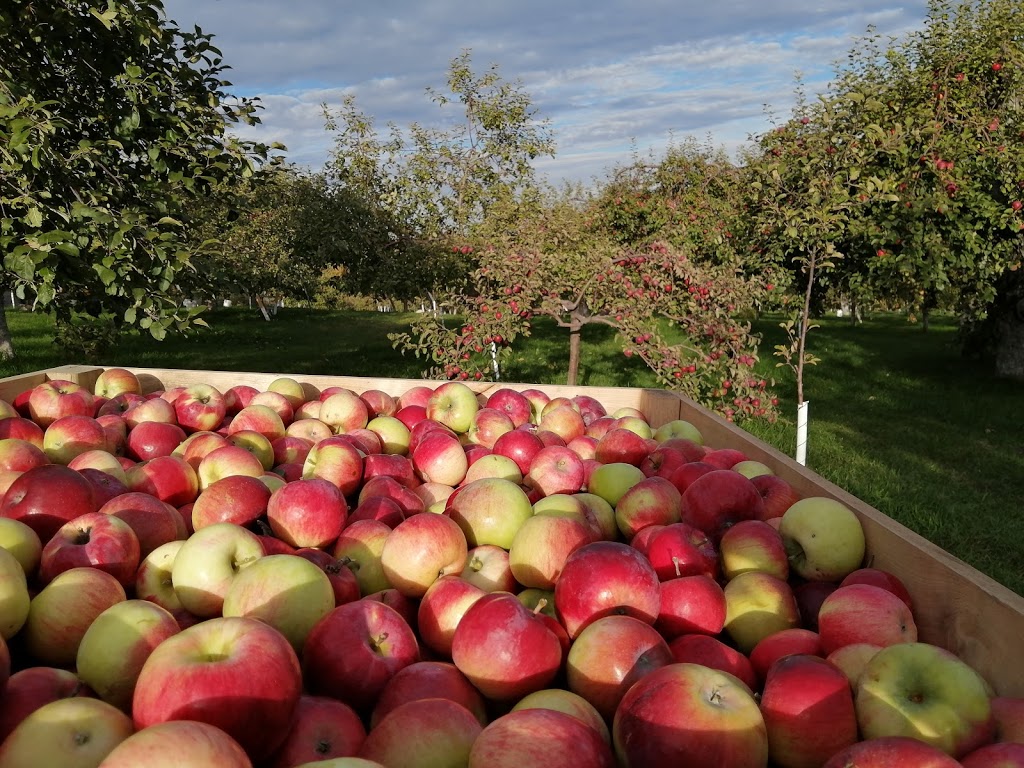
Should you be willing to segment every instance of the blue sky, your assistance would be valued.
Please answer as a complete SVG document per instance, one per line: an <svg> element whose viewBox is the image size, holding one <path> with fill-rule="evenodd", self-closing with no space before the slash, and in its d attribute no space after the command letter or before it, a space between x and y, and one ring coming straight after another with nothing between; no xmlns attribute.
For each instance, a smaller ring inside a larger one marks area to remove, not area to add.
<svg viewBox="0 0 1024 768"><path fill-rule="evenodd" d="M611 168L628 161L633 150L658 155L674 137L693 136L733 150L770 126L770 112L784 118L792 106L796 73L801 73L810 93L824 88L835 61L842 58L871 25L882 35L901 35L922 25L927 0L723 0L699 3L688 0L589 0L520 0L500 3L483 0L378 1L370 4L330 0L164 0L168 16L187 29L196 24L213 34L230 70L233 93L261 98L263 125L239 132L246 137L284 142L291 161L316 169L327 159L331 141L323 126L320 103L339 104L346 93L355 95L357 105L383 128L387 122L435 124L445 116L425 95L426 87L442 88L448 61L468 47L478 71L495 62L504 78L520 80L542 116L550 119L558 149L555 159L538 160L537 170L550 181L602 179Z"/></svg>

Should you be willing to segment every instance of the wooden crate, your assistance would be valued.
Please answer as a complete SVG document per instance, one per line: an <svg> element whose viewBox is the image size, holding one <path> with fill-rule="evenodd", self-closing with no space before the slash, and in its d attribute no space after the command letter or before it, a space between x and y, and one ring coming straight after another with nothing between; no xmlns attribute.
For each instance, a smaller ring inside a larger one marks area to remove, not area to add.
<svg viewBox="0 0 1024 768"><path fill-rule="evenodd" d="M573 387L510 383L466 383L475 391L484 395L497 388L540 389L552 396L591 395L610 410L631 406L644 412L654 427L682 417L699 428L709 446L738 448L750 458L769 464L803 496L828 496L848 505L859 517L866 533L869 565L892 572L905 582L915 601L915 616L921 639L949 649L977 669L1000 695L1024 696L1024 599L905 527L756 438L730 424L689 399L663 390L626 388ZM381 379L297 374L134 368L147 392L194 383L208 383L223 390L242 383L262 390L277 377L289 376L320 389L338 385L359 392L376 388L396 396L416 385L440 383L401 379ZM64 366L0 380L0 398L12 401L16 395L45 380L66 379L91 388L103 368L88 366Z"/></svg>

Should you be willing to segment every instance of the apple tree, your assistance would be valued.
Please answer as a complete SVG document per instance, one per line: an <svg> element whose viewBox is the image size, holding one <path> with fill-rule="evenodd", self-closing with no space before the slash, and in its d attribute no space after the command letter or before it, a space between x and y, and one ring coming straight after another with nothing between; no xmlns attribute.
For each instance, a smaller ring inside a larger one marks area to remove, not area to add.
<svg viewBox="0 0 1024 768"><path fill-rule="evenodd" d="M233 124L256 122L257 103L228 95L224 61L208 33L181 30L166 16L159 0L55 0L46 3L12 0L0 6L0 37L3 41L0 74L0 247L3 258L3 287L56 314L59 324L78 314L114 316L115 322L143 327L159 340L171 329L186 329L196 320L195 311L183 308L174 285L203 247L186 243L181 217L187 203L222 180L247 175L268 155L268 146L234 139L229 132ZM8 330L0 320L0 354L14 354Z"/></svg>

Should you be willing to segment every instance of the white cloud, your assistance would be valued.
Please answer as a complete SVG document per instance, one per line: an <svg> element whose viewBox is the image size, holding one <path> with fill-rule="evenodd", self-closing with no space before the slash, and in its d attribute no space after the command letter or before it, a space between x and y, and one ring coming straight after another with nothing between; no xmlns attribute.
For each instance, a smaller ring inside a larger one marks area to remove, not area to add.
<svg viewBox="0 0 1024 768"><path fill-rule="evenodd" d="M766 130L765 104L784 116L792 102L795 72L802 72L811 91L827 83L832 66L872 24L883 34L900 34L923 21L926 0L744 0L701 4L666 0L586 0L521 0L515 3L483 3L478 0L430 0L416 4L386 0L367 5L317 0L165 0L168 16L187 28L196 23L212 34L233 69L229 74L237 93L261 98L263 125L242 135L285 143L292 161L316 168L326 160L332 139L324 129L320 103L338 104L345 93L355 94L358 106L382 125L437 122L441 114L425 95L426 86L442 87L448 60L469 46L477 68L496 62L505 78L521 80L543 116L551 118L558 146L557 158L538 160L537 169L553 180L567 178L587 180L628 159L631 148L659 151L674 136L692 134L735 149L751 134Z"/></svg>

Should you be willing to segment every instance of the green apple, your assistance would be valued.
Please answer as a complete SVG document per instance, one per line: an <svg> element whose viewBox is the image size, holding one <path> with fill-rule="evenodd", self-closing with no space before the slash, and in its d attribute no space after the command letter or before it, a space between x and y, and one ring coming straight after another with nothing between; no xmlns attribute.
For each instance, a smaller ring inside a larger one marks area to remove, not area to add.
<svg viewBox="0 0 1024 768"><path fill-rule="evenodd" d="M670 439L687 439L699 445L703 445L703 438L701 433L693 424L686 420L678 419L666 423L658 427L653 434L653 439L658 442L662 443Z"/></svg>
<svg viewBox="0 0 1024 768"><path fill-rule="evenodd" d="M633 465L622 462L613 462L596 467L591 474L587 487L587 492L597 495L614 507L622 497L634 486L646 478L642 470Z"/></svg>
<svg viewBox="0 0 1024 768"><path fill-rule="evenodd" d="M175 554L171 572L173 588L183 608L202 619L221 615L224 598L232 582L242 570L264 556L263 545L257 535L235 523L221 522L204 527L192 534Z"/></svg>
<svg viewBox="0 0 1024 768"><path fill-rule="evenodd" d="M25 623L29 613L31 599L27 586L26 574L15 555L0 547L0 636L7 641L17 633Z"/></svg>
<svg viewBox="0 0 1024 768"><path fill-rule="evenodd" d="M855 705L858 723L864 739L898 736L909 737L925 742L958 759L995 737L990 698L986 683L976 671L949 651L926 643L898 643L879 650L864 667L855 688Z"/></svg>
<svg viewBox="0 0 1024 768"><path fill-rule="evenodd" d="M134 732L132 719L119 709L99 699L84 697L71 697L57 700L44 705L27 716L11 733L0 747L0 766L59 766L63 768L95 768L119 744Z"/></svg>
<svg viewBox="0 0 1024 768"><path fill-rule="evenodd" d="M749 654L760 640L776 632L800 626L799 610L793 591L788 582L769 574L756 571L750 571L737 575L725 585L726 610L725 631L742 653Z"/></svg>
<svg viewBox="0 0 1024 768"><path fill-rule="evenodd" d="M136 681L143 665L150 654L163 640L179 631L179 625L170 612L154 603L144 599L133 599L117 603L105 610L89 625L79 644L75 667L81 680L93 689L99 698L127 712L130 708Z"/></svg>
<svg viewBox="0 0 1024 768"><path fill-rule="evenodd" d="M775 475L774 470L767 465L761 462L753 460L745 460L737 463L731 467L732 470L738 472L748 478L751 479L757 476L766 475Z"/></svg>
<svg viewBox="0 0 1024 768"><path fill-rule="evenodd" d="M779 530L793 571L802 578L812 581L840 581L863 564L866 546L864 532L859 518L844 504L826 497L808 497L795 502L783 515Z"/></svg>

